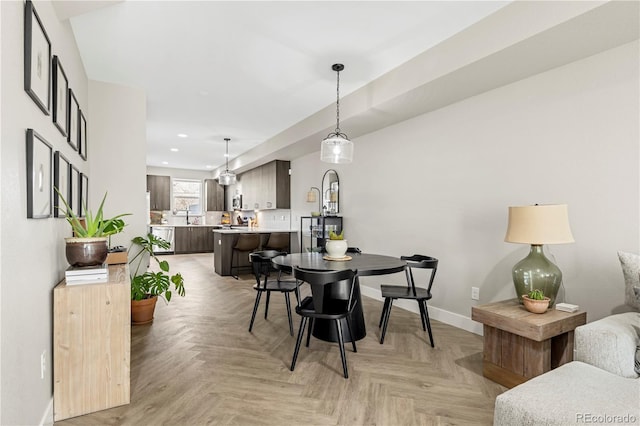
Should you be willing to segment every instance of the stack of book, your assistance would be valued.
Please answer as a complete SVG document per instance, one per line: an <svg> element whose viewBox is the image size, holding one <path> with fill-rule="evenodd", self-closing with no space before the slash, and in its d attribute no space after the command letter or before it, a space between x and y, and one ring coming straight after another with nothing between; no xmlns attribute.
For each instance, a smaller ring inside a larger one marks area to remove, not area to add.
<svg viewBox="0 0 640 426"><path fill-rule="evenodd" d="M103 283L108 281L108 266L105 262L103 265L84 267L76 267L70 266L65 272L66 285L86 284Z"/></svg>

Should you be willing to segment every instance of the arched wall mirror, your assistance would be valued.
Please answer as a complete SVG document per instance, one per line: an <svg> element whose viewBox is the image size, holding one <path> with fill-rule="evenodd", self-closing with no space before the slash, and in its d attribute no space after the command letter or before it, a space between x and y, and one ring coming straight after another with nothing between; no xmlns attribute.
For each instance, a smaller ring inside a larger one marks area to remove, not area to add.
<svg viewBox="0 0 640 426"><path fill-rule="evenodd" d="M322 200L323 208L327 215L335 215L339 213L339 178L337 173L334 169L329 169L324 174L322 182Z"/></svg>

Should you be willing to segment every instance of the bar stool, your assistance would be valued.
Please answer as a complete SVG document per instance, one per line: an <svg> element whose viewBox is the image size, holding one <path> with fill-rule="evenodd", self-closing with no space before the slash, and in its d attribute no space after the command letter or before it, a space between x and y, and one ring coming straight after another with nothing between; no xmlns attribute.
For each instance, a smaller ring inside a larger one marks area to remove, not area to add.
<svg viewBox="0 0 640 426"><path fill-rule="evenodd" d="M231 263L230 272L234 279L238 279L238 276L233 273L234 269L238 269L243 266L234 265L234 260L237 260L239 253L249 253L258 249L260 245L260 235L256 233L251 234L240 234L236 243L232 249L231 258Z"/></svg>
<svg viewBox="0 0 640 426"><path fill-rule="evenodd" d="M264 248L266 250L273 250L285 252L289 253L290 237L289 233L271 233L266 244Z"/></svg>

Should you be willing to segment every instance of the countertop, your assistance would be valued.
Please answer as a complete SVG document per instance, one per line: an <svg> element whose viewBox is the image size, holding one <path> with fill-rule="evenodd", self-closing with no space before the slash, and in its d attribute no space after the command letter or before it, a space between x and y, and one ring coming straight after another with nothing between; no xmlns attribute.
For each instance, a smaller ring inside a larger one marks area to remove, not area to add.
<svg viewBox="0 0 640 426"><path fill-rule="evenodd" d="M149 224L148 227L161 228L169 228L184 227L213 228L213 232L218 232L226 234L247 233L271 233L282 232L295 233L299 231L296 229L280 229L268 228L254 227L250 228L245 226L235 226L232 228L222 228L221 225L211 225L207 224L193 225L179 224L175 225L163 224Z"/></svg>
<svg viewBox="0 0 640 426"><path fill-rule="evenodd" d="M269 228L251 227L253 228L245 227L237 227L239 228L225 229L214 229L213 233L214 232L218 232L224 234L252 233L275 233L280 232L295 233L299 231L296 229L277 229Z"/></svg>

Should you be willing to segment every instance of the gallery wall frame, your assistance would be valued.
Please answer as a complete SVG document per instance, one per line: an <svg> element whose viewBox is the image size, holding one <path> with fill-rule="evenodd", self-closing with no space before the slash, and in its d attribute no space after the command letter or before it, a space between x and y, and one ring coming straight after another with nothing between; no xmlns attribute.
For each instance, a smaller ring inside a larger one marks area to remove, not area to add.
<svg viewBox="0 0 640 426"><path fill-rule="evenodd" d="M80 198L80 173L78 169L72 164L70 166L70 198L68 199L68 203L74 214L79 215L81 202Z"/></svg>
<svg viewBox="0 0 640 426"><path fill-rule="evenodd" d="M71 88L69 88L68 93L68 120L67 127L68 131L67 140L69 144L73 149L77 151L79 146L79 113L80 111L78 102L76 97Z"/></svg>
<svg viewBox="0 0 640 426"><path fill-rule="evenodd" d="M50 96L51 90L51 42L32 2L27 0L25 4L24 27L24 89L43 112L45 115L49 115L51 101Z"/></svg>
<svg viewBox="0 0 640 426"><path fill-rule="evenodd" d="M67 159L60 151L56 151L54 157L54 188L57 188L66 200L70 200L71 195L70 186L70 169L71 165ZM64 210L61 211L60 208L65 209L65 207L61 201L58 194L54 189L53 196L53 217L64 218Z"/></svg>
<svg viewBox="0 0 640 426"><path fill-rule="evenodd" d="M83 158L86 162L87 158L87 124L86 119L81 109L79 112L79 153L82 159Z"/></svg>
<svg viewBox="0 0 640 426"><path fill-rule="evenodd" d="M88 190L89 186L88 175L81 173L80 178L80 192L81 196L80 202L81 206L80 211L80 216L83 217L86 215L86 210L89 206L88 197L89 192Z"/></svg>
<svg viewBox="0 0 640 426"><path fill-rule="evenodd" d="M36 219L52 217L52 170L53 148L44 138L32 129L27 129L26 137L27 181L27 218L32 218Z"/></svg>
<svg viewBox="0 0 640 426"><path fill-rule="evenodd" d="M56 54L53 58L53 68L52 72L53 80L53 97L52 118L54 123L63 136L67 136L68 130L69 95L68 97L69 86L68 79L61 64L59 57Z"/></svg>

